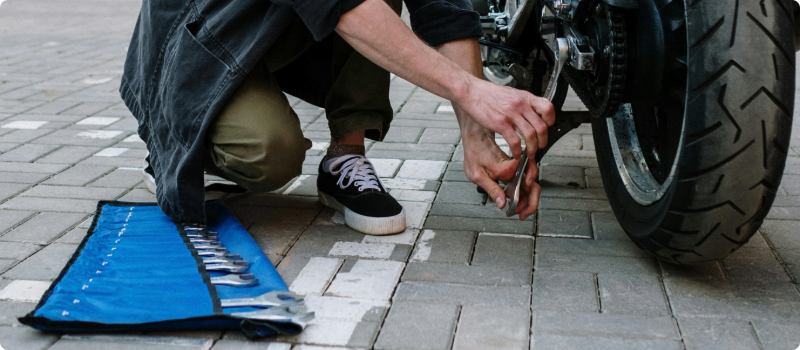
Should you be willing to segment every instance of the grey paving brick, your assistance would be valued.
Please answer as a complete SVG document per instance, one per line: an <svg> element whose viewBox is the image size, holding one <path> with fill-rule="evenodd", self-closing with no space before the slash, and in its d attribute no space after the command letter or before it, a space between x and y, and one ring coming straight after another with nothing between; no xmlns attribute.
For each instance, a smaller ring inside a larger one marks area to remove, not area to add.
<svg viewBox="0 0 800 350"><path fill-rule="evenodd" d="M393 304L382 329L375 344L375 350L414 349L446 350L450 348L458 314L458 306L454 305L430 304L424 304L398 301Z"/></svg>
<svg viewBox="0 0 800 350"><path fill-rule="evenodd" d="M502 219L510 221L519 221L518 217L509 218L505 216L505 211L497 208L490 199L485 206L479 203L471 203L474 205L441 203L434 203L429 214L431 215L444 216L454 216L478 218L485 218ZM532 216L525 221L535 222L535 216Z"/></svg>
<svg viewBox="0 0 800 350"><path fill-rule="evenodd" d="M31 162L58 148L58 146L54 145L25 144L15 149L7 152L0 155L0 161L9 162Z"/></svg>
<svg viewBox="0 0 800 350"><path fill-rule="evenodd" d="M404 113L435 113L437 109L440 104L439 102L406 102L401 110Z"/></svg>
<svg viewBox="0 0 800 350"><path fill-rule="evenodd" d="M411 261L437 263L469 264L476 236L476 232L465 231L423 230L421 234L418 242L411 256Z"/></svg>
<svg viewBox="0 0 800 350"><path fill-rule="evenodd" d="M67 168L67 165L57 164L46 164L32 163L10 162L0 162L0 169L10 172L42 173L51 174L59 172Z"/></svg>
<svg viewBox="0 0 800 350"><path fill-rule="evenodd" d="M118 199L121 201L142 202L147 202L151 203L156 202L155 194L151 193L149 190L145 189L135 188Z"/></svg>
<svg viewBox="0 0 800 350"><path fill-rule="evenodd" d="M475 184L464 182L458 182L446 181L442 183L434 203L449 204L461 204L476 205L481 203L482 199L482 195L478 192ZM463 217L468 215L459 215Z"/></svg>
<svg viewBox="0 0 800 350"><path fill-rule="evenodd" d="M0 240L5 241L30 242L34 243L45 244L51 241L66 231L72 229L87 217L83 214L61 213L44 212L37 215L4 235L0 236Z"/></svg>
<svg viewBox="0 0 800 350"><path fill-rule="evenodd" d="M659 262L662 274L664 278L673 278L680 279L684 278L689 279L698 279L721 280L725 280L725 274L722 267L718 261L713 262L693 265L679 265L661 262Z"/></svg>
<svg viewBox="0 0 800 350"><path fill-rule="evenodd" d="M730 279L735 280L762 281L789 281L790 278L770 249L758 248L752 248L745 246L729 256L723 261L723 265L726 269Z"/></svg>
<svg viewBox="0 0 800 350"><path fill-rule="evenodd" d="M20 263L2 275L3 278L34 280L54 280L66 264L77 247L76 245L62 244L51 244Z"/></svg>
<svg viewBox="0 0 800 350"><path fill-rule="evenodd" d="M480 233L476 242L472 260L472 265L481 265L501 267L518 267L523 268L532 266L532 262L534 241L532 236L512 236L500 234L494 234Z"/></svg>
<svg viewBox="0 0 800 350"><path fill-rule="evenodd" d="M454 342L453 349L464 350L479 350L490 349L505 350L528 349L529 341L530 312L524 309L500 307L464 306L461 311Z"/></svg>
<svg viewBox="0 0 800 350"><path fill-rule="evenodd" d="M88 230L84 228L75 228L66 233L57 239L54 243L71 244L80 244L86 235Z"/></svg>
<svg viewBox="0 0 800 350"><path fill-rule="evenodd" d="M123 168L130 168L137 169L141 168L143 156L139 157L122 157L124 156L111 157L93 156L88 158L77 163L81 165L88 165L107 166ZM124 170L134 171L135 170L129 169ZM139 152L130 152L134 154ZM127 156L129 151L125 154Z"/></svg>
<svg viewBox="0 0 800 350"><path fill-rule="evenodd" d="M768 213L766 218L769 220L796 220L800 215L800 208L794 207L773 207Z"/></svg>
<svg viewBox="0 0 800 350"><path fill-rule="evenodd" d="M585 188L585 180L584 169L579 167L555 166L544 166L539 169L540 183L543 187L550 186L558 186L576 188Z"/></svg>
<svg viewBox="0 0 800 350"><path fill-rule="evenodd" d="M611 212L611 207L606 199L581 199L563 198L543 197L540 201L539 210L564 210L594 212Z"/></svg>
<svg viewBox="0 0 800 350"><path fill-rule="evenodd" d="M21 317L32 311L36 305L35 303L6 301L0 301L0 326L8 326L21 327L21 325L18 321L17 318ZM0 339L0 346L4 343Z"/></svg>
<svg viewBox="0 0 800 350"><path fill-rule="evenodd" d="M3 233L9 229L14 227L34 215L36 213L33 211L26 211L4 210L0 210L0 233Z"/></svg>
<svg viewBox="0 0 800 350"><path fill-rule="evenodd" d="M46 185L42 184L34 187L20 194L20 196L32 197L55 198L89 199L104 200L111 200L116 198L126 191L125 189L107 188L97 188L70 186L62 186Z"/></svg>
<svg viewBox="0 0 800 350"><path fill-rule="evenodd" d="M604 188L600 172L598 168L587 168L585 170L586 188Z"/></svg>
<svg viewBox="0 0 800 350"><path fill-rule="evenodd" d="M34 130L16 130L7 133L0 136L0 142L5 143L25 143L33 140L52 132L52 130L42 129L36 129Z"/></svg>
<svg viewBox="0 0 800 350"><path fill-rule="evenodd" d="M46 349L57 340L59 336L55 334L41 332L28 327L8 327L4 326L0 328L0 338L2 346L7 349L41 350Z"/></svg>
<svg viewBox="0 0 800 350"><path fill-rule="evenodd" d="M34 173L14 172L10 172L0 171L0 183L6 183L29 184L33 184L43 180L49 177L49 174Z"/></svg>
<svg viewBox="0 0 800 350"><path fill-rule="evenodd" d="M588 168L598 168L597 160L594 158L582 158L559 155L552 153L548 152L546 156L541 160L541 164L544 166L552 165L550 166L574 166Z"/></svg>
<svg viewBox="0 0 800 350"><path fill-rule="evenodd" d="M47 180L44 184L82 186L98 178L111 171L114 168L102 166L77 165L70 168Z"/></svg>
<svg viewBox="0 0 800 350"><path fill-rule="evenodd" d="M421 127L397 126L392 126L389 130L385 137L383 141L384 142L414 143L418 141L424 129Z"/></svg>
<svg viewBox="0 0 800 350"><path fill-rule="evenodd" d="M566 187L543 187L541 195L542 198L552 198L575 199L584 199L607 200L605 191L601 189L578 189Z"/></svg>
<svg viewBox="0 0 800 350"><path fill-rule="evenodd" d="M532 309L538 310L581 311L594 312L599 310L599 305L595 279L594 275L590 273L578 272L571 272L549 271L535 270L533 276L533 282Z"/></svg>
<svg viewBox="0 0 800 350"><path fill-rule="evenodd" d="M537 269L551 269L569 271L602 272L632 273L657 274L657 266L653 258L638 258L584 255L569 255L565 256L562 254L545 252L535 254L535 264Z"/></svg>
<svg viewBox="0 0 800 350"><path fill-rule="evenodd" d="M634 275L609 273L598 274L598 285L602 309L603 313L616 313L657 316L662 315L670 315L669 307L658 276L636 274Z"/></svg>
<svg viewBox="0 0 800 350"><path fill-rule="evenodd" d="M40 246L32 243L14 242L0 242L0 258L6 259L10 259L21 260L27 257L36 251L40 248Z"/></svg>
<svg viewBox="0 0 800 350"><path fill-rule="evenodd" d="M101 147L73 146L64 146L36 161L39 163L72 164L77 162L98 152L103 148Z"/></svg>
<svg viewBox="0 0 800 350"><path fill-rule="evenodd" d="M650 257L650 255L637 247L629 240L592 240L568 238L542 237L537 237L536 253L543 252L552 253L586 255L600 255L630 257Z"/></svg>
<svg viewBox="0 0 800 350"><path fill-rule="evenodd" d="M419 140L419 143L439 143L452 144L454 145L458 143L461 137L460 129L454 128L456 129L433 128L426 128Z"/></svg>
<svg viewBox="0 0 800 350"><path fill-rule="evenodd" d="M556 349L591 349L636 350L642 349L663 350L682 350L684 348L681 342L676 340L660 339L640 339L612 338L548 335L534 335L532 341L531 349L535 350Z"/></svg>
<svg viewBox="0 0 800 350"><path fill-rule="evenodd" d="M0 259L0 273L4 272L13 266L17 261L12 259Z"/></svg>
<svg viewBox="0 0 800 350"><path fill-rule="evenodd" d="M760 345L754 334L753 329L749 322L731 322L722 320L706 319L696 319L687 318L678 320L687 350L700 349L759 349Z"/></svg>
<svg viewBox="0 0 800 350"><path fill-rule="evenodd" d="M90 187L100 187L123 188L131 188L143 181L142 173L138 169L134 170L124 169L118 169L100 178L88 185Z"/></svg>
<svg viewBox="0 0 800 350"><path fill-rule="evenodd" d="M59 340L48 349L59 350L113 350L128 350L141 349L166 350L198 350L210 348L214 341L210 339L175 337L159 337L139 335L66 335Z"/></svg>
<svg viewBox="0 0 800 350"><path fill-rule="evenodd" d="M228 339L222 339L215 343L211 350L269 350L273 349L278 350L288 350L291 348L291 344L278 342L256 340L252 341Z"/></svg>
<svg viewBox="0 0 800 350"><path fill-rule="evenodd" d="M781 322L779 323L773 322L755 321L751 323L755 331L759 340L765 350L791 349L800 344L800 323Z"/></svg>
<svg viewBox="0 0 800 350"><path fill-rule="evenodd" d="M591 226L590 222L589 213L578 211L552 210L540 210L538 216L539 223L537 236L563 237L584 238L592 238Z"/></svg>
<svg viewBox="0 0 800 350"><path fill-rule="evenodd" d="M547 311L534 311L533 320L533 335L540 335L544 334L607 337L616 337L654 339L665 339L680 340L681 336L675 321L672 317L664 316L655 317L645 316L621 315L594 313L571 313Z"/></svg>
<svg viewBox="0 0 800 350"><path fill-rule="evenodd" d="M95 211L96 207L97 201L91 200L68 199L56 198L17 197L16 197L0 205L0 209L23 210L37 210L58 212L90 213Z"/></svg>
<svg viewBox="0 0 800 350"><path fill-rule="evenodd" d="M800 221L774 220L765 220L760 230L776 249L800 249L800 234L798 234L798 227L800 227Z"/></svg>
<svg viewBox="0 0 800 350"><path fill-rule="evenodd" d="M597 212L591 214L592 226L595 240L629 240L629 238L620 225L613 213L605 213Z"/></svg>
<svg viewBox="0 0 800 350"><path fill-rule="evenodd" d="M502 219L474 218L470 217L458 217L430 215L424 224L424 228L438 230L472 230L489 232L532 235L534 223L528 220L525 221Z"/></svg>
<svg viewBox="0 0 800 350"><path fill-rule="evenodd" d="M530 288L526 286L481 286L454 284L419 282L401 282L398 286L394 296L394 301L412 301L447 304L504 306L524 308L528 307L530 300Z"/></svg>
<svg viewBox="0 0 800 350"><path fill-rule="evenodd" d="M370 149L366 154L367 157L372 158L386 158L393 159L416 160L431 160L448 161L451 157L450 153L446 152L416 151L396 150L374 149Z"/></svg>
<svg viewBox="0 0 800 350"><path fill-rule="evenodd" d="M527 268L501 267L491 266L474 266L447 264L423 263L416 263L412 262L407 265L401 278L401 281L412 281L478 285L497 286L512 286L527 285L531 284L531 270Z"/></svg>
<svg viewBox="0 0 800 350"><path fill-rule="evenodd" d="M0 187L0 202L12 197L13 196L22 191L30 185L26 184L19 184L3 183Z"/></svg>

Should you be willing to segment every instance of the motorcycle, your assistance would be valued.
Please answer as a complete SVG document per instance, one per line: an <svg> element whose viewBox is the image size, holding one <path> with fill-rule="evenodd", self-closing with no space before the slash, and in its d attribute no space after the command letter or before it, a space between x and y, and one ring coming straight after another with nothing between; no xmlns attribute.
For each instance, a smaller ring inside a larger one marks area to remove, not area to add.
<svg viewBox="0 0 800 350"><path fill-rule="evenodd" d="M536 161L562 136L584 122L591 123L600 173L611 208L623 229L638 247L669 263L689 264L722 259L748 242L761 225L777 195L789 148L794 105L795 81L795 14L800 15L800 5L789 0L473 0L473 7L480 15L485 34L481 41L485 79L499 84L514 86L541 96L550 84L557 87L552 100L556 108L556 124L549 129L549 147L538 151ZM590 113L561 112L569 85L586 106ZM557 70L559 60L567 64Z"/></svg>

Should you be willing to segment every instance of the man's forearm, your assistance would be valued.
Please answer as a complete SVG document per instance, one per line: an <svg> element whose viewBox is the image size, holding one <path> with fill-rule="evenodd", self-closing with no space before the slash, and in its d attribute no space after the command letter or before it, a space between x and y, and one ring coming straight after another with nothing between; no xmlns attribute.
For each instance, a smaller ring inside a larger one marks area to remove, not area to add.
<svg viewBox="0 0 800 350"><path fill-rule="evenodd" d="M342 16L336 30L353 48L375 63L418 86L437 95L452 101L456 101L467 95L471 79L476 79L451 60L443 60L441 54L421 41L400 19L383 0L368 0Z"/></svg>
<svg viewBox="0 0 800 350"><path fill-rule="evenodd" d="M455 63L468 73L480 79L483 79L483 73L482 60L480 52L480 47L476 38L467 38L449 42L436 47L437 51ZM458 105L454 105L457 119L462 130L462 134L480 132L493 133L481 126L459 109Z"/></svg>

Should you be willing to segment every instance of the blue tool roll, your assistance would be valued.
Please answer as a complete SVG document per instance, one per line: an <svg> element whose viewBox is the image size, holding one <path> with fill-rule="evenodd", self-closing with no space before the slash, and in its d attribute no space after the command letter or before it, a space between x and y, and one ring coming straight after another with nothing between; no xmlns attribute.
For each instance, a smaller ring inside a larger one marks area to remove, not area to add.
<svg viewBox="0 0 800 350"><path fill-rule="evenodd" d="M100 202L93 222L86 236L68 263L32 312L21 318L20 322L40 330L60 332L145 331L203 329L240 329L250 338L282 334L298 334L306 323L293 321L263 321L231 316L232 313L264 310L252 307L221 308L220 299L255 297L271 291L286 291L287 287L265 254L231 212L219 201L206 202L207 230L217 232L218 239L230 252L238 254L251 266L247 272L253 273L259 281L259 285L243 288L211 284L211 277L227 275L223 272L206 271L203 261L194 248L182 226L173 222L154 204L117 202Z"/></svg>

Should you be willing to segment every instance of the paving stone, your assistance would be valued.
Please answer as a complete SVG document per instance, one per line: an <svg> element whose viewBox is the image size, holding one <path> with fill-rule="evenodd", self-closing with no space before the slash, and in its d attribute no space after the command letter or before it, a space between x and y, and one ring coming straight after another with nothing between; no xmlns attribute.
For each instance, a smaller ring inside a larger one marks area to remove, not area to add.
<svg viewBox="0 0 800 350"><path fill-rule="evenodd" d="M586 188L604 188L604 184L603 184L599 169L595 168L587 168L585 170Z"/></svg>
<svg viewBox="0 0 800 350"><path fill-rule="evenodd" d="M538 236L560 237L579 238L592 238L591 226L590 222L589 213L577 211L553 210L540 210L538 215L539 225Z"/></svg>
<svg viewBox="0 0 800 350"><path fill-rule="evenodd" d="M657 276L637 274L633 275L609 273L602 273L597 275L599 290L600 302L603 313L614 313L631 314L651 316L670 315L669 307L665 298L665 294L661 286L661 282Z"/></svg>
<svg viewBox="0 0 800 350"><path fill-rule="evenodd" d="M60 186L46 185L42 184L34 187L20 194L20 196L37 197L63 198L84 199L109 200L115 199L124 193L125 189L103 188L95 188L71 186Z"/></svg>
<svg viewBox="0 0 800 350"><path fill-rule="evenodd" d="M74 228L76 229L71 230L57 239L54 243L71 244L80 244L86 236L88 229Z"/></svg>
<svg viewBox="0 0 800 350"><path fill-rule="evenodd" d="M10 172L19 172L34 173L53 174L59 172L67 168L67 165L59 164L46 164L32 163L10 162L0 162L0 169Z"/></svg>
<svg viewBox="0 0 800 350"><path fill-rule="evenodd" d="M533 332L534 336L543 334L588 336L601 337L614 337L681 340L681 336L675 321L672 317L664 316L656 317L591 313L571 313L547 311L534 311L533 318Z"/></svg>
<svg viewBox="0 0 800 350"><path fill-rule="evenodd" d="M298 335L290 337L282 336L275 338L276 341L293 343L312 344L294 348L320 349L312 347L312 345L335 346L335 349L340 349L341 345L350 348L368 348L377 335L380 327L380 323L374 322L353 322L349 321L320 319L310 324ZM322 347L323 350L328 347Z"/></svg>
<svg viewBox="0 0 800 350"><path fill-rule="evenodd" d="M610 338L571 336L547 335L532 335L531 349L535 350L546 349L603 349L626 350L651 349L654 350L682 350L684 348L681 342L676 340L660 339L640 339Z"/></svg>
<svg viewBox="0 0 800 350"><path fill-rule="evenodd" d="M304 232L293 246L289 253L291 255L316 256L327 256L334 244L338 242L353 242L357 243L362 242L364 234L353 230L346 226L310 226L310 227Z"/></svg>
<svg viewBox="0 0 800 350"><path fill-rule="evenodd" d="M759 321L753 321L752 325L764 350L790 349L795 348L796 344L800 344L800 323L796 323L780 322L782 323Z"/></svg>
<svg viewBox="0 0 800 350"><path fill-rule="evenodd" d="M459 142L461 138L461 134L459 129L428 128L426 128L419 140L419 143L440 143L451 144L455 145Z"/></svg>
<svg viewBox="0 0 800 350"><path fill-rule="evenodd" d="M37 130L15 130L11 132L4 134L0 137L0 142L7 143L26 143L52 132L52 130L42 129Z"/></svg>
<svg viewBox="0 0 800 350"><path fill-rule="evenodd" d="M475 350L490 349L506 350L521 349L528 349L529 341L529 324L531 316L529 311L515 308L468 306L464 306L461 311L454 342L453 349Z"/></svg>
<svg viewBox="0 0 800 350"><path fill-rule="evenodd" d="M210 350L291 350L291 344L287 343L275 342L253 341L247 341L224 339L216 342Z"/></svg>
<svg viewBox="0 0 800 350"><path fill-rule="evenodd" d="M388 159L376 158L374 159L369 159L375 168L377 174L382 178L390 178L394 177L396 173L403 161L399 159Z"/></svg>
<svg viewBox="0 0 800 350"><path fill-rule="evenodd" d="M3 278L34 280L43 280L50 281L55 279L66 264L78 246L66 244L51 244L25 260L21 262L13 268L2 275Z"/></svg>
<svg viewBox="0 0 800 350"><path fill-rule="evenodd" d="M58 339L58 335L54 334L41 332L28 327L0 327L0 344L6 349L45 350Z"/></svg>
<svg viewBox="0 0 800 350"><path fill-rule="evenodd" d="M476 185L471 183L446 181L442 183L442 185L438 193L435 203L443 203L466 204L475 205L481 203L482 199L482 195L476 191Z"/></svg>
<svg viewBox="0 0 800 350"><path fill-rule="evenodd" d="M360 259L347 271L343 268L336 276L326 291L325 295L333 296L379 300L389 300L399 279L405 264L400 262L392 261L380 261Z"/></svg>
<svg viewBox="0 0 800 350"><path fill-rule="evenodd" d="M475 247L471 264L502 267L532 267L532 262L534 241L532 236L509 235L481 232L478 236Z"/></svg>
<svg viewBox="0 0 800 350"><path fill-rule="evenodd" d="M390 194L398 201L416 201L430 203L434 201L436 195L436 191L428 191L406 190L394 189L390 190Z"/></svg>
<svg viewBox="0 0 800 350"><path fill-rule="evenodd" d="M455 329L458 315L458 306L454 305L430 304L424 304L398 301L394 303L390 310L384 325L375 345L376 350L413 349L446 350L451 348L452 335Z"/></svg>
<svg viewBox="0 0 800 350"><path fill-rule="evenodd" d="M594 275L590 273L578 272L571 272L549 271L535 270L533 276L533 284L532 309L539 310L580 311L594 312L599 310L598 296L596 288L596 284Z"/></svg>
<svg viewBox="0 0 800 350"><path fill-rule="evenodd" d="M26 211L4 210L0 210L0 233L3 233L8 230L16 226L29 218L36 213L33 211Z"/></svg>
<svg viewBox="0 0 800 350"><path fill-rule="evenodd" d="M392 142L405 143L412 143L417 142L424 129L420 127L396 126L392 126L389 131L385 136L383 142L394 143Z"/></svg>
<svg viewBox="0 0 800 350"><path fill-rule="evenodd" d="M26 184L16 184L4 183L0 188L0 202L12 197L26 188L30 186Z"/></svg>
<svg viewBox="0 0 800 350"><path fill-rule="evenodd" d="M544 166L539 169L540 178L539 182L543 187L548 186L558 186L574 188L585 188L585 180L584 169L579 167L553 166Z"/></svg>
<svg viewBox="0 0 800 350"><path fill-rule="evenodd" d="M485 205L480 205L480 202L476 203L471 203L474 205L441 203L434 203L430 211L430 215L443 216L452 216L478 218L483 218L502 219L511 222L519 222L518 217L509 218L505 216L505 211L497 208L491 200ZM533 223L535 220L535 216L532 216L525 221Z"/></svg>
<svg viewBox="0 0 800 350"><path fill-rule="evenodd" d="M177 350L208 349L214 344L212 339L177 337L162 337L138 335L65 335L49 349L58 350L75 350L79 349L84 350L129 350L146 348L156 350Z"/></svg>
<svg viewBox="0 0 800 350"><path fill-rule="evenodd" d="M540 202L539 209L543 211L556 210L578 211L595 212L611 212L611 207L606 199L599 200L595 199L582 199L562 198L542 197Z"/></svg>
<svg viewBox="0 0 800 350"><path fill-rule="evenodd" d="M591 214L592 227L592 231L596 240L622 240L629 241L630 239L619 224L613 213L606 213L596 212Z"/></svg>
<svg viewBox="0 0 800 350"><path fill-rule="evenodd" d="M90 187L102 187L125 188L131 188L144 180L139 169L118 169L102 177L88 185Z"/></svg>
<svg viewBox="0 0 800 350"><path fill-rule="evenodd" d="M0 183L8 183L29 184L33 184L41 181L49 177L49 174L34 173L14 172L10 172L0 171Z"/></svg>
<svg viewBox="0 0 800 350"><path fill-rule="evenodd" d="M61 213L44 212L35 216L19 226L4 235L0 236L0 240L5 241L30 242L42 244L46 244L62 234L66 231L73 228L85 218L84 214Z"/></svg>
<svg viewBox="0 0 800 350"><path fill-rule="evenodd" d="M760 345L754 334L752 326L747 322L731 322L722 320L706 319L695 319L687 318L678 320L687 350L698 349L759 349Z"/></svg>
<svg viewBox="0 0 800 350"><path fill-rule="evenodd" d="M607 200L605 191L601 189L578 189L566 187L543 187L541 195L542 198L551 198L574 199L584 199Z"/></svg>
<svg viewBox="0 0 800 350"><path fill-rule="evenodd" d="M0 258L5 259L21 260L27 257L36 251L41 247L35 244L30 243L14 242L0 242Z"/></svg>
<svg viewBox="0 0 800 350"><path fill-rule="evenodd" d="M0 326L6 326L21 327L21 325L18 321L17 318L21 317L29 313L35 308L36 304L27 302L0 301ZM0 344L1 346L4 342L0 339Z"/></svg>
<svg viewBox="0 0 800 350"><path fill-rule="evenodd" d="M110 167L81 165L77 165L47 180L44 184L82 186L104 175L113 169Z"/></svg>
<svg viewBox="0 0 800 350"><path fill-rule="evenodd" d="M523 308L529 308L531 294L529 286L482 286L455 284L420 282L409 281L411 282L401 282L397 287L394 297L394 301L411 301L467 305L505 306Z"/></svg>
<svg viewBox="0 0 800 350"><path fill-rule="evenodd" d="M800 234L797 233L797 228L800 227L800 221L774 220L765 220L760 230L776 249L800 249Z"/></svg>
<svg viewBox="0 0 800 350"><path fill-rule="evenodd" d="M16 197L0 205L0 209L23 210L37 210L57 212L93 213L96 209L97 201L91 200L66 199L56 198L17 197Z"/></svg>
<svg viewBox="0 0 800 350"><path fill-rule="evenodd" d="M529 268L498 267L492 266L473 266L446 264L422 263L412 263L407 264L400 281L412 281L445 283L479 285L494 286L508 286L531 285L531 272Z"/></svg>
<svg viewBox="0 0 800 350"><path fill-rule="evenodd" d="M430 215L424 225L424 228L436 230L471 230L502 233L529 235L533 233L534 228L533 222L527 220L525 221L502 219L474 218L470 217L457 217Z"/></svg>
<svg viewBox="0 0 800 350"><path fill-rule="evenodd" d="M723 265L727 271L728 276L732 280L765 281L789 281L790 279L783 267L775 257L773 252L769 249L757 248L752 248L745 246L732 254L724 260Z"/></svg>
<svg viewBox="0 0 800 350"><path fill-rule="evenodd" d="M0 161L9 162L30 162L35 160L56 149L59 146L53 145L25 144L15 149L7 152L0 155Z"/></svg>
<svg viewBox="0 0 800 350"><path fill-rule="evenodd" d="M407 178L431 180L439 180L444 172L447 162L443 161L408 160L406 159L396 176L398 178Z"/></svg>
<svg viewBox="0 0 800 350"><path fill-rule="evenodd" d="M558 253L567 255L571 254L584 255L600 255L630 257L639 257L646 258L651 256L637 247L629 240L592 240L568 238L542 237L537 237L536 252Z"/></svg>
<svg viewBox="0 0 800 350"><path fill-rule="evenodd" d="M707 263L691 265L681 265L659 262L662 274L664 278L668 278L683 279L681 278L692 279L725 280L725 274L722 267L719 262L715 261Z"/></svg>
<svg viewBox="0 0 800 350"><path fill-rule="evenodd" d="M475 241L476 233L464 231L424 230L423 229L418 243L413 252L410 261L417 262L468 264L472 254L473 245Z"/></svg>
<svg viewBox="0 0 800 350"><path fill-rule="evenodd" d="M408 102L403 105L401 112L405 113L435 113L440 103L436 102Z"/></svg>
<svg viewBox="0 0 800 350"><path fill-rule="evenodd" d="M543 252L535 254L535 265L537 269L551 269L569 271L579 271L600 273L605 272L628 273L657 274L657 266L653 258L637 258L587 255L566 255L555 253Z"/></svg>

